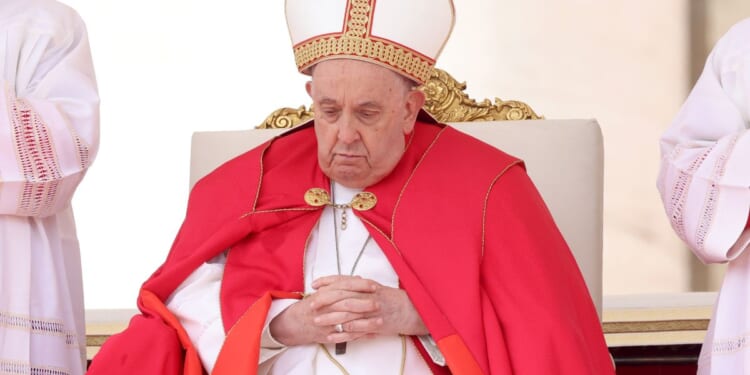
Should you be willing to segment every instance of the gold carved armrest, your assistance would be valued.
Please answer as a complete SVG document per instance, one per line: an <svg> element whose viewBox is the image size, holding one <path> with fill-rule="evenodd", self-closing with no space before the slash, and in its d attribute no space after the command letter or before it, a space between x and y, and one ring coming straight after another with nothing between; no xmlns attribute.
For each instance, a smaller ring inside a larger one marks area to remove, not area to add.
<svg viewBox="0 0 750 375"><path fill-rule="evenodd" d="M541 119L526 103L512 100L506 102L496 97L493 103L488 99L478 102L470 97L464 92L467 87L466 83L459 83L448 73L443 70L435 68L429 80L420 89L426 94L426 101L423 108L439 122L501 121L507 120ZM312 119L314 114L312 107L308 110L304 105L296 109L290 108L282 108L275 111L266 118L264 122L255 128L261 129L276 128L290 128Z"/></svg>

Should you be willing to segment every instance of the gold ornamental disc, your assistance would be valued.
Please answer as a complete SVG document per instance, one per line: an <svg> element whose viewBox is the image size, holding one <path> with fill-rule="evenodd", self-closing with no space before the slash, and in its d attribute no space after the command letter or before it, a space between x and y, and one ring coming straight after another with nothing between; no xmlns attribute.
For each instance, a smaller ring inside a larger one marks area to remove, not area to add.
<svg viewBox="0 0 750 375"><path fill-rule="evenodd" d="M330 198L328 193L326 190L319 188L311 188L305 192L304 199L307 204L311 206L316 207L324 206L330 203Z"/></svg>
<svg viewBox="0 0 750 375"><path fill-rule="evenodd" d="M373 193L367 192L361 192L356 194L352 200L351 203L352 208L361 211L366 211L371 209L375 206L377 202L377 198Z"/></svg>

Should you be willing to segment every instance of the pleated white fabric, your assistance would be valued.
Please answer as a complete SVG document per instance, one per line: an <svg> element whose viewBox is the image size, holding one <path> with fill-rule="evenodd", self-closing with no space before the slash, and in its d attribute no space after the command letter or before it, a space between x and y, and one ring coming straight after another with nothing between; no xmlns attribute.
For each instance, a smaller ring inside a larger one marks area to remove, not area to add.
<svg viewBox="0 0 750 375"><path fill-rule="evenodd" d="M750 231L745 229L750 209L750 85L750 18L734 26L716 45L708 58L703 72L673 123L661 139L662 161L658 185L666 211L676 232L704 263L729 262L728 270L702 350L699 362L699 374L750 374L750 260L746 251L750 238Z"/></svg>
<svg viewBox="0 0 750 375"><path fill-rule="evenodd" d="M1 0L0 5L0 90L0 374L79 375L85 372L85 330L80 257L73 215L70 204L74 192L96 155L99 137L99 99L85 26L75 11L53 0Z"/></svg>

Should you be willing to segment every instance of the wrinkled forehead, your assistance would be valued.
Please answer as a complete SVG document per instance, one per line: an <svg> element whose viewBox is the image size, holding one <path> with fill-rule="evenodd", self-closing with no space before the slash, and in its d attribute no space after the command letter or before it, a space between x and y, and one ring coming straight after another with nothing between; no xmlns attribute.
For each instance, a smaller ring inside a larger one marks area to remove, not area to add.
<svg viewBox="0 0 750 375"><path fill-rule="evenodd" d="M372 77L376 78L393 80L403 77L390 69L368 61L345 58L339 59L332 59L320 62L311 67L311 72L314 79L317 76L322 76L346 78L367 78Z"/></svg>
<svg viewBox="0 0 750 375"><path fill-rule="evenodd" d="M350 59L331 59L319 63L314 66L311 71L312 81L315 86L344 86L348 85L359 88L363 90L374 90L383 89L387 91L392 91L396 90L403 91L411 89L414 85L413 81L397 73L390 69L369 62Z"/></svg>

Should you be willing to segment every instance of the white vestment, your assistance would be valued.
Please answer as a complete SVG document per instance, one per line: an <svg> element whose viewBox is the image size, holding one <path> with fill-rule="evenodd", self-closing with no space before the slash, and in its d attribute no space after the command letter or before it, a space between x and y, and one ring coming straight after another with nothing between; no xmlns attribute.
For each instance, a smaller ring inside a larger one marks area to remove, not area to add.
<svg viewBox="0 0 750 375"><path fill-rule="evenodd" d="M80 257L70 202L75 190L95 156L98 147L99 101L86 32L80 17L70 8L52 0L0 0L0 91L0 291L0 374L45 374L54 375L83 374L85 370L85 329Z"/></svg>
<svg viewBox="0 0 750 375"><path fill-rule="evenodd" d="M215 363L225 337L221 316L219 292L226 256L220 256L198 268L181 284L167 301L167 306L179 319L197 350L205 368L210 374ZM430 370L410 338L403 339L398 336L381 336L371 339L363 339L348 343L346 354L336 356L334 345L326 345L326 349L350 374L399 374L404 359L404 374L431 374ZM268 326L272 319L297 300L275 300L271 306L261 340L259 374L342 374L319 345L287 347L275 342L269 333ZM353 274L376 281L383 285L395 288L399 286L398 276L375 241L369 240L359 260L358 256L369 235L362 222L347 208L347 229L341 230L341 209L337 209L336 219L337 224L341 266L341 274L349 275L356 262ZM314 280L323 276L338 274L336 255L333 207L327 207L311 236L305 256L305 293L314 293L311 285ZM429 336L419 338L435 363L444 365L444 359ZM359 191L334 184L334 196L337 203L348 202ZM402 352L404 342L406 346L405 357Z"/></svg>
<svg viewBox="0 0 750 375"><path fill-rule="evenodd" d="M734 26L716 45L708 58L703 72L673 123L661 139L662 161L658 184L666 212L676 232L704 263L729 262L728 269L699 359L699 374L750 374L750 259L746 250L750 241L750 231L745 229L750 209L750 84L750 18Z"/></svg>

